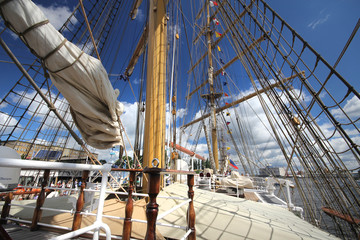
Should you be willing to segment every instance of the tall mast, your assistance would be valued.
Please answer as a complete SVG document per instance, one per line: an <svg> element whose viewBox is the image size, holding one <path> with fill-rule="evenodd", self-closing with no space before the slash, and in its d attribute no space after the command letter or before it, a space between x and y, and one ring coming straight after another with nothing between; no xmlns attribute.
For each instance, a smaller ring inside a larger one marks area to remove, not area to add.
<svg viewBox="0 0 360 240"><path fill-rule="evenodd" d="M151 163L154 158L159 159L159 167L164 167L165 157L165 153L164 149L165 143L165 91L166 65L166 27L167 21L165 13L166 5L166 1L154 1L150 0L149 15L149 30L148 49L147 72L146 95L146 104L144 134L144 151L143 155L144 163L144 167L148 166L151 167ZM145 178L143 189L147 189L147 182Z"/></svg>
<svg viewBox="0 0 360 240"><path fill-rule="evenodd" d="M208 71L208 78L210 90L209 96L208 96L210 103L210 113L211 125L212 147L212 152L215 165L214 167L216 171L219 169L218 150L218 144L216 126L216 118L215 97L214 91L213 74L212 53L211 35L210 26L211 21L210 16L210 5L208 0L207 2L207 26L208 30L207 33L208 55L209 66Z"/></svg>

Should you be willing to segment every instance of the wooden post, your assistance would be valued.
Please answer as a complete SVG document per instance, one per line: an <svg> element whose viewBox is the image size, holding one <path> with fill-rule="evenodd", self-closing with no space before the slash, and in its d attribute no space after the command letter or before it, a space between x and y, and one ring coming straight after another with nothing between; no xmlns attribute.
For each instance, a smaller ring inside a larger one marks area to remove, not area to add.
<svg viewBox="0 0 360 240"><path fill-rule="evenodd" d="M135 176L136 172L130 172L129 182L128 191L128 197L126 205L125 214L125 218L123 228L123 234L122 239L127 240L129 240L131 235L132 228L132 224L131 220L133 212L133 202L132 195L134 187L133 186L135 180Z"/></svg>
<svg viewBox="0 0 360 240"><path fill-rule="evenodd" d="M188 212L187 217L188 229L191 229L192 231L188 237L189 240L194 240L196 239L195 220L195 213L193 201L194 193L193 187L194 185L194 175L187 175L187 181L189 190L188 191L188 196L191 200L189 203Z"/></svg>
<svg viewBox="0 0 360 240"><path fill-rule="evenodd" d="M5 202L3 206L1 215L0 224L6 224L7 222L6 218L9 216L10 208L10 204L13 198L13 194L14 193L10 192L6 195L5 200Z"/></svg>
<svg viewBox="0 0 360 240"><path fill-rule="evenodd" d="M39 195L36 203L36 207L34 210L34 212L31 225L30 228L31 231L34 231L38 229L38 222L40 221L42 213L41 207L42 207L45 201L45 188L48 184L50 170L48 169L44 171L44 178L42 183L41 184L41 191Z"/></svg>
<svg viewBox="0 0 360 240"><path fill-rule="evenodd" d="M161 169L159 168L148 168L146 167L143 172L148 173L149 179L148 190L149 198L149 202L147 205L146 213L147 219L147 230L145 240L155 240L156 238L156 221L158 213L158 205L156 202L156 198L159 192L160 184L160 175Z"/></svg>
<svg viewBox="0 0 360 240"><path fill-rule="evenodd" d="M84 190L86 186L86 182L89 174L89 171L88 170L84 170L82 174L81 186L80 187L78 198L76 206L76 211L74 215L73 221L72 230L73 231L80 229L81 225L82 218L81 211L83 210L84 202L85 202L84 195Z"/></svg>
<svg viewBox="0 0 360 240"><path fill-rule="evenodd" d="M12 240L12 239L3 227L4 226L0 225L0 239L5 240Z"/></svg>

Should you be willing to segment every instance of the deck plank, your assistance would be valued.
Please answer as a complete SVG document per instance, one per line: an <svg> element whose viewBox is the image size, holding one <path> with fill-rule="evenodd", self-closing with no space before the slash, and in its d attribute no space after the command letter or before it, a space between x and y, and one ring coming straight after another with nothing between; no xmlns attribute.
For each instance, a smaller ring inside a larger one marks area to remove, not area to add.
<svg viewBox="0 0 360 240"><path fill-rule="evenodd" d="M24 240L22 239L31 240L37 240L48 239L61 235L61 233L57 233L44 230L30 231L30 228L27 226L22 226L15 224L5 224L3 226L6 231L13 240ZM86 239L84 238L75 238L78 239Z"/></svg>

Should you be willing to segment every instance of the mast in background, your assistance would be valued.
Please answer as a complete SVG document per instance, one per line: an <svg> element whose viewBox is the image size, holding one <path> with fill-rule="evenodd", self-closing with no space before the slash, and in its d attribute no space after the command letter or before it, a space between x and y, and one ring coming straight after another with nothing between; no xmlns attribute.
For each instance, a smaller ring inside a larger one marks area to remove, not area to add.
<svg viewBox="0 0 360 240"><path fill-rule="evenodd" d="M215 173L219 170L218 149L217 133L216 126L216 117L215 96L214 90L213 73L212 53L211 34L210 25L211 21L210 16L210 5L208 0L207 3L207 7L206 5L207 11L207 27L208 29L207 34L208 56L209 65L208 72L208 79L210 90L209 94L206 96L202 96L206 98L210 101L210 112L211 126L212 148L212 153L215 165L214 168ZM209 156L211 154L210 150L209 152Z"/></svg>

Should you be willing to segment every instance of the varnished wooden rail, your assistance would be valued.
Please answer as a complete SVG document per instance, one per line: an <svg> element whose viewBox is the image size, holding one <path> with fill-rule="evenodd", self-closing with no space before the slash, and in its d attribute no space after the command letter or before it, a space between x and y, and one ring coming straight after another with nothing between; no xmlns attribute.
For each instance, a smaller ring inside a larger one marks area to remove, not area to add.
<svg viewBox="0 0 360 240"><path fill-rule="evenodd" d="M156 202L156 198L159 192L160 188L160 174L182 174L187 175L188 185L189 190L188 191L188 196L191 200L189 203L187 218L187 225L188 229L192 229L188 239L194 240L196 239L195 220L195 212L193 202L194 193L193 189L194 183L194 176L195 172L189 171L181 171L165 169L161 169L156 167L150 168L146 168L142 171L148 174L149 178L148 192L149 196L149 202L146 209L147 223L147 230L145 240L156 240L156 221L158 213L158 205Z"/></svg>
<svg viewBox="0 0 360 240"><path fill-rule="evenodd" d="M19 191L11 192L13 195L13 196L20 195L24 195L39 194L41 190L42 189L38 189L34 188L30 190ZM6 196L10 193L8 192L4 192L6 193L2 193L1 192L0 197ZM45 190L45 191L47 194L53 191L54 190L48 189Z"/></svg>
<svg viewBox="0 0 360 240"><path fill-rule="evenodd" d="M129 182L128 191L128 195L125 212L125 218L123 226L123 234L122 239L127 240L129 240L131 235L132 227L132 222L131 220L133 212L133 202L132 195L134 187L133 186L135 179L135 172L130 172Z"/></svg>
<svg viewBox="0 0 360 240"><path fill-rule="evenodd" d="M147 224L147 230L145 240L155 240L156 238L156 221L158 213L158 205L156 202L156 198L159 192L160 188L160 177L161 169L159 168L145 168L143 172L148 174L149 176L148 192L149 198L149 203L148 203L146 208Z"/></svg>
<svg viewBox="0 0 360 240"><path fill-rule="evenodd" d="M182 171L163 169L155 167L152 168L145 168L144 170L138 169L125 169L113 168L112 171L119 171L130 172L128 191L128 196L125 211L125 217L123 227L123 234L122 239L130 239L131 236L132 226L133 201L132 196L134 189L134 184L137 171L138 172L143 172L149 175L149 183L148 188L149 202L146 209L147 223L147 230L145 239L149 240L156 239L156 221L159 209L156 200L160 190L160 175L165 174L187 174L188 196L191 200L188 207L187 214L187 227L191 232L187 239L196 240L195 219L195 212L193 203L194 193L193 187L194 185L194 172L188 171ZM48 184L50 170L45 170L44 175L44 179L41 185L41 190L34 211L32 222L30 228L33 231L39 228L38 222L40 221L42 213L41 207L43 206L45 199L45 193L50 190L45 189ZM81 214L84 204L84 190L86 186L86 181L89 174L89 170L84 170L82 176L82 184L79 191L79 195L76 206L76 211L73 219L72 232L81 228L82 215ZM5 198L5 202L2 211L0 224L5 224L10 211L10 206L13 195L18 193L9 192Z"/></svg>
<svg viewBox="0 0 360 240"><path fill-rule="evenodd" d="M191 200L189 203L188 212L187 217L188 229L191 229L191 232L188 238L188 239L193 240L197 239L196 238L195 221L195 211L193 203L194 193L193 187L194 185L194 176L193 174L191 175L187 175L187 182L189 190L188 191L188 196Z"/></svg>
<svg viewBox="0 0 360 240"><path fill-rule="evenodd" d="M45 195L45 189L48 184L49 177L50 171L51 170L47 169L44 172L44 176L43 180L41 184L41 191L37 199L36 206L34 210L33 218L32 219L32 223L30 227L30 230L33 231L38 229L38 223L40 220L42 215L42 211L41 208L43 205L45 201L46 196Z"/></svg>
<svg viewBox="0 0 360 240"><path fill-rule="evenodd" d="M132 230L132 223L133 205L133 201L132 196L134 189L134 185L136 174L137 173L139 173L143 171L142 169L128 169L116 168L112 168L111 171L116 171L129 172L130 174L129 178L128 193L127 201L125 209L125 217L123 225L123 234L122 239L126 240L130 239Z"/></svg>
<svg viewBox="0 0 360 240"><path fill-rule="evenodd" d="M9 192L5 198L5 202L2 209L0 224L6 224L7 222L7 217L9 216L10 208L10 204L12 200L13 196L13 193L11 192Z"/></svg>
<svg viewBox="0 0 360 240"><path fill-rule="evenodd" d="M76 210L74 215L72 227L72 231L74 231L80 229L81 225L82 217L81 212L83 209L85 198L84 190L86 186L86 182L89 174L89 171L83 171L82 174L82 180L79 193L78 198L76 205Z"/></svg>

